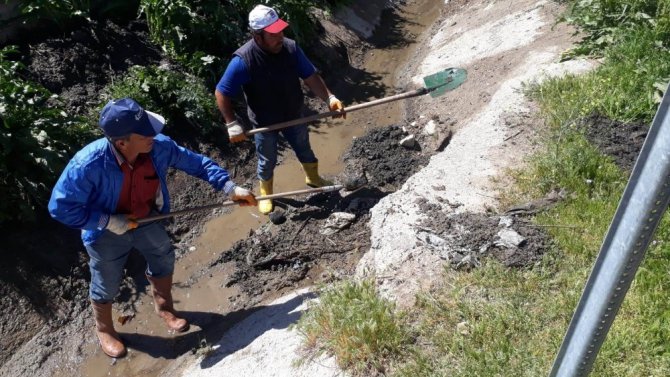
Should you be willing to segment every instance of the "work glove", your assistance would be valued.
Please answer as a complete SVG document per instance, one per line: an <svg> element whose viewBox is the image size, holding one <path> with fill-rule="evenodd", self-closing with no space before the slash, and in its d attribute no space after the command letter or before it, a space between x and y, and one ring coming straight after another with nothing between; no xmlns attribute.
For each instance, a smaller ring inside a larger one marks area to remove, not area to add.
<svg viewBox="0 0 670 377"><path fill-rule="evenodd" d="M230 142L235 143L243 141L248 140L247 136L246 136L242 127L236 119L234 122L226 123L226 127L228 132Z"/></svg>
<svg viewBox="0 0 670 377"><path fill-rule="evenodd" d="M109 219L107 224L106 229L118 235L122 235L128 231L134 229L138 227L138 223L129 215L125 214L117 214L115 215L111 215Z"/></svg>
<svg viewBox="0 0 670 377"><path fill-rule="evenodd" d="M240 206L256 206L257 202L254 195L251 191L239 186L236 186L230 195L230 199L240 204Z"/></svg>
<svg viewBox="0 0 670 377"><path fill-rule="evenodd" d="M339 111L343 113L340 115L335 115L331 117L333 118L340 118L346 119L346 114L344 111L344 107L341 102L335 95L331 94L328 98L329 106L330 111Z"/></svg>

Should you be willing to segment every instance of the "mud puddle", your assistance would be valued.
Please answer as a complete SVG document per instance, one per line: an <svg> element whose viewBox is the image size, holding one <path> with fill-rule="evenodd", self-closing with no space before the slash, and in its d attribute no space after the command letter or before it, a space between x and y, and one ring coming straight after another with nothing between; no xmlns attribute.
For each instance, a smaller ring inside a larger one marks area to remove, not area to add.
<svg viewBox="0 0 670 377"><path fill-rule="evenodd" d="M404 29L406 37L401 38L394 36L390 42L378 42L389 47L368 51L363 69L381 78L380 85L387 89L385 95L395 94L395 73L406 61L412 53L414 47L409 39L419 34L434 22L442 5L433 1L423 0L411 3L388 14L383 19L376 37L380 41L389 38L385 31L391 31L395 35ZM346 167L342 155L355 139L359 138L372 128L401 123L402 103L396 102L368 109L364 109L348 115L346 120L326 120L321 122L317 129L311 128L310 141L319 160L320 174L332 180L342 180L341 176ZM180 262L187 267L186 272L208 264L237 241L246 237L267 221L267 217L260 215L255 209L238 207L230 212L206 222L202 235L195 241L197 252L190 253ZM291 150L284 150L282 163L275 170L274 193L304 189L304 175L301 167ZM345 98L345 93L340 94L335 87L332 91ZM371 101L378 97L367 97L365 101ZM197 292L191 292L191 297L197 296ZM403 22L402 29L397 25ZM298 197L294 200L306 200ZM277 205L281 207L281 199Z"/></svg>
<svg viewBox="0 0 670 377"><path fill-rule="evenodd" d="M249 313L256 305L300 287L338 279L352 272L352 268L369 247L369 232L366 228L370 209L385 193L372 186L352 194L323 194L275 201L279 210L285 213L286 223L279 225L272 224L254 208L234 207L208 221L176 264L173 293L176 307L193 323L187 334L168 334L154 313L151 298L140 290L138 299L115 312L115 317L132 316L125 325L117 324L117 329L129 346L129 356L114 362L102 354L86 329L84 336L89 338L82 353L91 356L79 365L82 374L88 376L164 375L167 370L176 368L175 359L204 351L221 336L224 329ZM365 163L358 161L371 149L381 148L378 153L397 156L411 152L395 151L400 126L374 132L372 137L360 138L371 130L401 123L404 103L396 102L351 113L346 120L326 120L311 128L311 143L320 162L320 174L340 182L347 170L358 169ZM335 86L330 89L348 104L365 102L404 91L396 86L396 74L411 57L415 48L412 41L436 20L443 6L440 1L420 0L384 12L376 33L370 43L381 47L367 51L362 69L377 80L375 87L384 89L360 93L348 93ZM275 170L274 193L305 189L302 169L290 149L285 149ZM323 224L333 212L346 212L355 215L355 220L344 229L333 234L323 234ZM388 182L372 179L371 184L380 184L390 191L403 182ZM353 142L358 144L347 155L343 156ZM367 164L375 164L381 160L367 159ZM395 166L388 171L392 174L400 166ZM415 160L409 159L405 163L417 164Z"/></svg>

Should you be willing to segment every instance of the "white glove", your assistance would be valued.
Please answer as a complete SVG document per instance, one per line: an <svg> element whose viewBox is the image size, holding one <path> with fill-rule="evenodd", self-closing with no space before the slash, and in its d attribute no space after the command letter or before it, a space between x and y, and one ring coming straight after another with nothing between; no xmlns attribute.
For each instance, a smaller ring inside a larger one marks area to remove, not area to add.
<svg viewBox="0 0 670 377"><path fill-rule="evenodd" d="M231 143L235 143L243 141L248 139L244 132L242 127L237 120L226 124L227 132L228 130L229 139Z"/></svg>
<svg viewBox="0 0 670 377"><path fill-rule="evenodd" d="M256 206L257 202L255 197L251 191L239 186L235 186L234 190L230 195L231 200L237 202L242 206Z"/></svg>
<svg viewBox="0 0 670 377"><path fill-rule="evenodd" d="M106 229L118 235L122 235L128 231L134 229L138 227L138 223L131 219L130 215L124 214L117 214L115 215L111 215L109 219L107 224Z"/></svg>
<svg viewBox="0 0 670 377"><path fill-rule="evenodd" d="M335 115L331 118L338 118L342 117L342 118L346 119L346 114L344 111L344 107L340 100L335 96L336 95L331 94L328 99L329 107L330 111L339 111L343 114L339 115Z"/></svg>

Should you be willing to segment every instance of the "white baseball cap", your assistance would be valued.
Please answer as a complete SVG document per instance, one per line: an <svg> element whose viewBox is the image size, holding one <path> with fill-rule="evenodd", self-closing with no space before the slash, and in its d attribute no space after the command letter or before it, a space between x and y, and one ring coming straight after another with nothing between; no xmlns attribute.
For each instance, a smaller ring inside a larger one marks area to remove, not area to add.
<svg viewBox="0 0 670 377"><path fill-rule="evenodd" d="M263 30L269 33L279 33L288 26L288 23L278 17L277 12L272 8L262 5L257 5L249 14L249 25L252 30Z"/></svg>

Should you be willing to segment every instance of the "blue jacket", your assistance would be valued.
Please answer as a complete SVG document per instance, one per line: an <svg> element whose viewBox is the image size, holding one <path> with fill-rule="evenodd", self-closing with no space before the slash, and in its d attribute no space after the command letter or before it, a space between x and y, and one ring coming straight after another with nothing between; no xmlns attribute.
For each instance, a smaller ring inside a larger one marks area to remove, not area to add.
<svg viewBox="0 0 670 377"><path fill-rule="evenodd" d="M111 144L105 137L91 143L75 154L62 173L53 190L48 207L51 217L70 227L82 230L82 239L85 245L91 244L104 232L110 216L115 213L122 186L123 174L119 166ZM170 203L166 180L168 168L172 167L209 182L217 190L223 190L229 194L236 186L230 179L227 171L208 158L177 145L174 141L165 135L160 134L155 137L150 156L160 181L163 204L159 209L161 213L169 213Z"/></svg>

